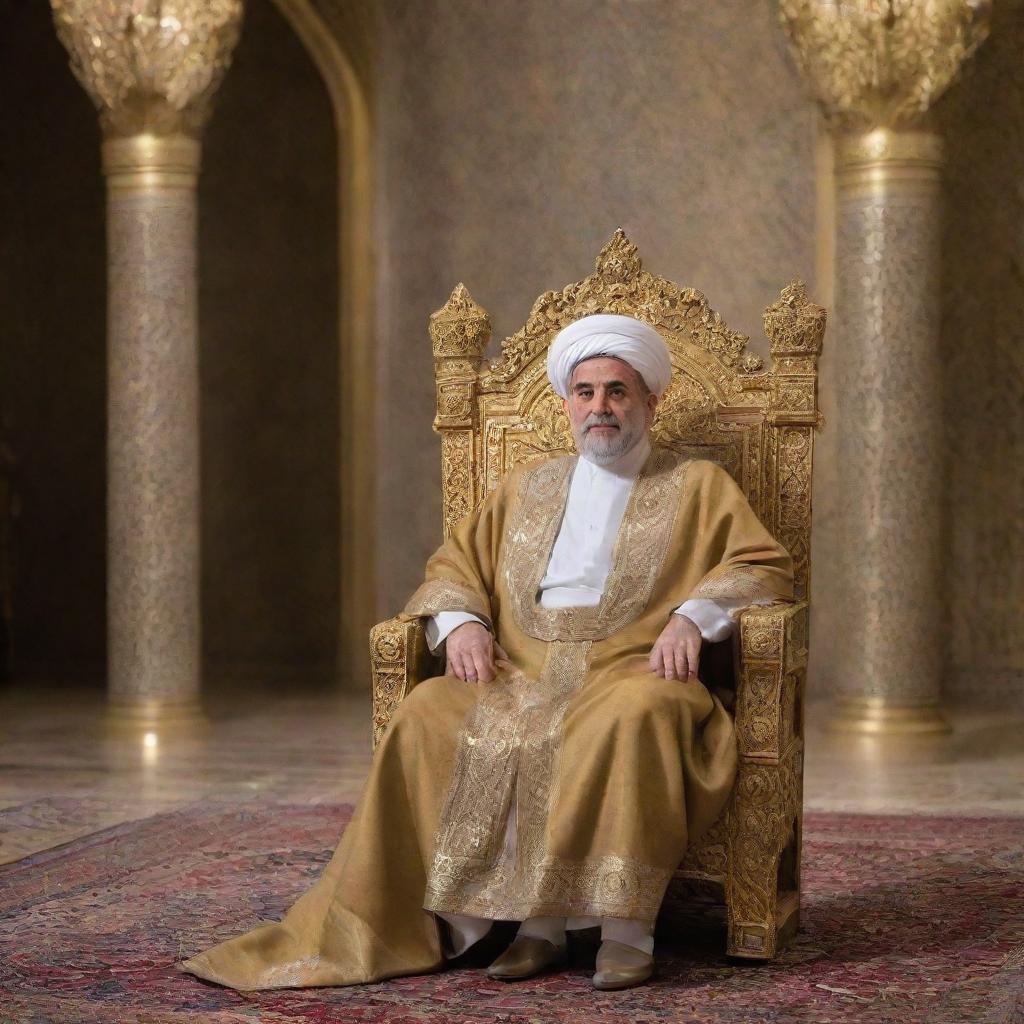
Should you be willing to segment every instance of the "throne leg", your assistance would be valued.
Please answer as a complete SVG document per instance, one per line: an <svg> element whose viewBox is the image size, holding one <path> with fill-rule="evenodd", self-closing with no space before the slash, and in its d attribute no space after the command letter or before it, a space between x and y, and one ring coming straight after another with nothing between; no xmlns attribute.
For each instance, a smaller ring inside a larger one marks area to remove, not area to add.
<svg viewBox="0 0 1024 1024"><path fill-rule="evenodd" d="M799 814L790 815L791 807L778 766L750 766L747 771L741 771L736 811L744 826L731 836L726 892L728 922L727 955L738 958L766 960L778 955L795 934L799 921L799 855L801 834Z"/></svg>

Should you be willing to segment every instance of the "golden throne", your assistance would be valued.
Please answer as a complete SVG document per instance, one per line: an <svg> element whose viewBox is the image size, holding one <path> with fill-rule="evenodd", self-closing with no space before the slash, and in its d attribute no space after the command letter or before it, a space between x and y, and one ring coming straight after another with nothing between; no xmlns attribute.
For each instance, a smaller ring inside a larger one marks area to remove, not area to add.
<svg viewBox="0 0 1024 1024"><path fill-rule="evenodd" d="M491 333L487 314L460 284L430 322L437 387L436 430L442 437L443 522L445 537L517 463L574 450L569 424L545 374L546 348L557 330L586 314L604 312L624 313L645 320L660 330L670 347L675 377L659 405L653 433L656 443L696 457L713 459L730 472L767 528L787 547L794 560L796 604L747 609L741 614L730 661L740 759L739 773L729 805L707 835L687 853L670 890L670 900L684 890L725 895L729 955L753 959L773 958L798 925L802 794L803 710L807 655L812 446L817 425L817 362L825 326L825 309L809 302L802 283L790 284L763 314L774 365L764 372L760 358L745 351L747 337L728 328L701 293L644 272L636 248L619 229L599 255L594 274L557 292L546 292L535 303L525 326L503 342L499 359L483 359ZM399 701L420 681L444 671L427 649L422 622L392 619L371 629L374 742L380 737Z"/></svg>

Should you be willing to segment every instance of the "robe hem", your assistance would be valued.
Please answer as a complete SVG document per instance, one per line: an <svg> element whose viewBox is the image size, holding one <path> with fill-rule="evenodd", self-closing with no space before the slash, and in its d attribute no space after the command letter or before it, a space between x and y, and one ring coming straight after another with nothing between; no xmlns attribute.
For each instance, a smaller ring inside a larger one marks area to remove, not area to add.
<svg viewBox="0 0 1024 1024"><path fill-rule="evenodd" d="M635 904L571 903L559 902L527 904L517 908L505 906L496 908L486 904L463 903L437 908L436 912L442 912L497 921L508 921L521 922L534 917L578 917L615 918L638 921L645 924L653 924L656 920L661 901L658 908L650 909L640 913Z"/></svg>
<svg viewBox="0 0 1024 1024"><path fill-rule="evenodd" d="M586 898L581 899L565 898L550 901L536 900L514 904L510 903L497 904L486 900L460 899L431 899L425 902L424 908L436 914L440 912L505 921L523 921L531 917L543 916L562 917L613 917L652 923L656 920L664 895L664 890L674 872L668 871L664 888L644 899L633 898L627 901Z"/></svg>

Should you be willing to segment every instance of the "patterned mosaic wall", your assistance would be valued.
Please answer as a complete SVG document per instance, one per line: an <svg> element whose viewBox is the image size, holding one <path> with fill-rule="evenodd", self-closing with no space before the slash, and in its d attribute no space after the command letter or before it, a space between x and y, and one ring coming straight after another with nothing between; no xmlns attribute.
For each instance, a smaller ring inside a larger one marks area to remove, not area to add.
<svg viewBox="0 0 1024 1024"><path fill-rule="evenodd" d="M379 444L389 459L380 482L379 580L382 611L395 612L419 581L424 560L440 539L439 445L430 428L434 412L433 372L426 321L460 279L491 315L496 341L520 327L538 293L590 274L597 251L620 224L640 247L650 270L701 288L732 326L760 337L760 313L788 280L801 275L814 288L814 117L767 0L744 4L670 0L526 0L512 4L487 4L472 0L390 0L381 7L379 80L376 89L379 135Z"/></svg>
<svg viewBox="0 0 1024 1024"><path fill-rule="evenodd" d="M1024 69L1019 58L1024 38L1024 2L1010 0L994 5L992 35L938 111L948 142L945 200L942 353L946 364L945 389L947 476L944 604L949 614L948 693L961 697L1024 707L1024 185Z"/></svg>

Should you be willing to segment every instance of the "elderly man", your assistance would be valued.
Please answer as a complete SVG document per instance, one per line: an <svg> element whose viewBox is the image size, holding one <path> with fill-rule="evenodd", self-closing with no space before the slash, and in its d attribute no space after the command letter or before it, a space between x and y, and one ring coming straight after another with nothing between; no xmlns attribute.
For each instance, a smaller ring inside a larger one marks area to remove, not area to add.
<svg viewBox="0 0 1024 1024"><path fill-rule="evenodd" d="M658 331L631 317L601 314L583 318L562 330L549 348L548 375L567 412L581 457L560 457L516 468L435 554L404 614L425 618L431 647L446 646L447 675L423 682L401 703L379 748L359 806L323 876L283 918L200 954L180 967L202 977L240 989L350 984L433 970L480 938L496 919L522 922L513 943L487 970L492 978L520 980L565 963L565 930L600 925L602 940L593 981L597 988L620 988L644 982L653 971L653 925L668 882L686 849L722 811L736 772L733 723L718 699L698 680L701 642L728 637L739 608L791 598L791 559L758 522L735 482L715 464L650 447L649 433L658 399L672 378L668 350Z"/></svg>

